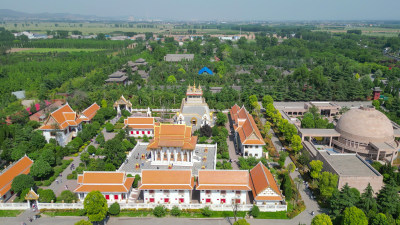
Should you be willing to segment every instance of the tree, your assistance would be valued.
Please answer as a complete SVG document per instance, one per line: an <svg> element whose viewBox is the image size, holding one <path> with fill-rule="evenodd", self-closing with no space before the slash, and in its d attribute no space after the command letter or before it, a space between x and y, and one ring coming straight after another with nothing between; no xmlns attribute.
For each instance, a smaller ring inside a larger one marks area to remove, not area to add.
<svg viewBox="0 0 400 225"><path fill-rule="evenodd" d="M138 187L138 183L141 179L140 175L138 174L136 174L135 177L134 181L132 185L133 188L137 188Z"/></svg>
<svg viewBox="0 0 400 225"><path fill-rule="evenodd" d="M368 225L368 219L362 210L357 208L358 207L352 206L354 207L349 207L344 210L343 216L343 220L342 224L345 225Z"/></svg>
<svg viewBox="0 0 400 225"><path fill-rule="evenodd" d="M379 214L376 214L373 218L371 222L371 225L390 225L386 216L382 213L377 213Z"/></svg>
<svg viewBox="0 0 400 225"><path fill-rule="evenodd" d="M211 137L212 135L212 128L207 124L203 126L200 129L200 136Z"/></svg>
<svg viewBox="0 0 400 225"><path fill-rule="evenodd" d="M160 205L156 206L153 210L153 214L157 217L163 217L165 216L167 211L165 207L166 206Z"/></svg>
<svg viewBox="0 0 400 225"><path fill-rule="evenodd" d="M167 83L171 85L174 84L176 84L177 81L174 75L170 75L167 79Z"/></svg>
<svg viewBox="0 0 400 225"><path fill-rule="evenodd" d="M296 154L301 150L303 149L302 141L300 136L296 134L292 136L291 141L291 146L293 150Z"/></svg>
<svg viewBox="0 0 400 225"><path fill-rule="evenodd" d="M114 202L113 205L112 203L108 211L111 215L118 215L120 212L120 206L118 202Z"/></svg>
<svg viewBox="0 0 400 225"><path fill-rule="evenodd" d="M22 174L20 174L13 179L11 186L11 190L15 192L16 193L21 193L23 190L32 188L35 185L34 180L30 175Z"/></svg>
<svg viewBox="0 0 400 225"><path fill-rule="evenodd" d="M104 99L102 99L101 102L101 107L103 108L107 108L107 104L108 105L106 100Z"/></svg>
<svg viewBox="0 0 400 225"><path fill-rule="evenodd" d="M397 210L399 206L400 198L398 194L398 188L394 180L390 179L380 191L377 197L377 202L379 206L379 210L384 213L387 214L396 215Z"/></svg>
<svg viewBox="0 0 400 225"><path fill-rule="evenodd" d="M108 207L107 202L102 193L98 191L92 191L85 197L84 202L84 209L86 210L89 221L94 222L102 221L106 216L108 211Z"/></svg>
<svg viewBox="0 0 400 225"><path fill-rule="evenodd" d="M88 164L90 160L90 156L88 152L84 152L82 153L81 153L80 157L81 161L85 163L86 166Z"/></svg>
<svg viewBox="0 0 400 225"><path fill-rule="evenodd" d="M95 154L97 149L96 148L95 146L91 145L89 145L87 149L87 151L90 155Z"/></svg>
<svg viewBox="0 0 400 225"><path fill-rule="evenodd" d="M107 123L105 127L106 131L109 132L113 132L114 128L114 125L110 123Z"/></svg>
<svg viewBox="0 0 400 225"><path fill-rule="evenodd" d="M250 223L249 223L244 219L241 219L237 220L237 221L232 224L234 225L250 225Z"/></svg>
<svg viewBox="0 0 400 225"><path fill-rule="evenodd" d="M218 112L217 115L216 124L219 126L224 126L227 121L227 117L224 113L220 112Z"/></svg>
<svg viewBox="0 0 400 225"><path fill-rule="evenodd" d="M369 212L372 211L376 213L378 209L378 205L376 200L374 197L374 192L369 182L368 185L361 196L360 201L357 205L367 216Z"/></svg>
<svg viewBox="0 0 400 225"><path fill-rule="evenodd" d="M323 213L321 214L319 214L314 217L311 222L311 225L333 225L333 224L330 217L327 215Z"/></svg>
<svg viewBox="0 0 400 225"><path fill-rule="evenodd" d="M330 212L333 217L335 217L341 214L345 208L347 208L355 206L359 201L360 197L360 193L357 189L353 188L350 188L347 183L345 186L343 186L339 193L336 189L333 193L328 203L329 203Z"/></svg>
<svg viewBox="0 0 400 225"><path fill-rule="evenodd" d="M262 99L262 105L265 109L266 108L268 104L273 104L274 100L273 99L270 95L265 95Z"/></svg>
<svg viewBox="0 0 400 225"><path fill-rule="evenodd" d="M313 160L310 162L311 170L310 174L312 178L317 179L320 177L320 173L323 167L323 162L319 160Z"/></svg>
<svg viewBox="0 0 400 225"><path fill-rule="evenodd" d="M41 159L39 159L34 162L30 170L30 174L34 177L41 179L48 177L53 171L53 169L48 162L45 161Z"/></svg>
<svg viewBox="0 0 400 225"><path fill-rule="evenodd" d="M323 200L326 200L330 198L335 190L337 190L338 175L334 174L331 173L326 171L321 174L318 185L319 186L320 194Z"/></svg>
<svg viewBox="0 0 400 225"><path fill-rule="evenodd" d="M105 143L105 139L103 133L100 133L96 138L96 142L99 143L100 147L103 147Z"/></svg>
<svg viewBox="0 0 400 225"><path fill-rule="evenodd" d="M285 172L284 177L282 183L281 188L283 191L284 196L285 194L286 201L290 201L291 200L293 196L293 192L291 180L288 174L286 173Z"/></svg>
<svg viewBox="0 0 400 225"><path fill-rule="evenodd" d="M107 163L111 163L115 165L113 166L119 167L121 164L126 158L125 150L124 149L122 145L121 141L116 138L110 140L105 143L104 154L106 156L105 161Z"/></svg>
<svg viewBox="0 0 400 225"><path fill-rule="evenodd" d="M83 219L75 223L75 225L91 225L93 224L89 221L83 220Z"/></svg>
<svg viewBox="0 0 400 225"><path fill-rule="evenodd" d="M55 155L52 149L44 149L41 154L41 159L46 162L50 164L48 165L54 166L56 162Z"/></svg>
<svg viewBox="0 0 400 225"><path fill-rule="evenodd" d="M48 189L39 189L38 192L39 196L39 200L40 202L49 203L53 200L54 202L56 201L56 197L53 191L54 190Z"/></svg>
<svg viewBox="0 0 400 225"><path fill-rule="evenodd" d="M69 190L65 190L63 191L62 191L59 197L60 200L62 201L62 200L66 203L72 203L72 202L77 200L77 196L72 192Z"/></svg>
<svg viewBox="0 0 400 225"><path fill-rule="evenodd" d="M294 172L296 168L295 164L292 162L290 162L287 167L289 172Z"/></svg>
<svg viewBox="0 0 400 225"><path fill-rule="evenodd" d="M260 210L258 206L257 205L253 205L253 206L250 211L250 215L254 217L254 218L258 217L258 216L260 212Z"/></svg>

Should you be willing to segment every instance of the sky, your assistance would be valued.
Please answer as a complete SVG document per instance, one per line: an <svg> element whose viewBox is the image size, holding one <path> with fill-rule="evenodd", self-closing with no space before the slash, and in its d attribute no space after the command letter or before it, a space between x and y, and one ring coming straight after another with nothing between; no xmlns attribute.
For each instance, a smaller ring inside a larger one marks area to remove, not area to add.
<svg viewBox="0 0 400 225"><path fill-rule="evenodd" d="M257 20L274 21L299 20L400 20L400 0L239 0L125 0L1 0L0 8L32 13L69 13L85 15L94 15L104 17L126 17L133 16L134 18L155 19L155 18L176 20L199 21L209 20L228 21Z"/></svg>

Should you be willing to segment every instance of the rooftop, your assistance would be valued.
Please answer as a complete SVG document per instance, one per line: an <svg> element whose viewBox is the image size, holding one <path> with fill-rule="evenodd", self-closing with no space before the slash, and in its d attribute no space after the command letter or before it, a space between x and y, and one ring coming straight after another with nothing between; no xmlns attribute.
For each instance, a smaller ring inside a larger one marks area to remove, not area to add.
<svg viewBox="0 0 400 225"><path fill-rule="evenodd" d="M324 150L318 151L320 155L328 161L331 166L332 166L339 176L356 176L361 177L382 176L366 162L356 154L344 154L334 153Z"/></svg>
<svg viewBox="0 0 400 225"><path fill-rule="evenodd" d="M249 172L246 170L200 170L198 174L198 183L197 190L247 190L247 191L251 190L249 182Z"/></svg>
<svg viewBox="0 0 400 225"><path fill-rule="evenodd" d="M148 189L167 189L192 190L194 187L194 181L191 170L142 170L141 183L139 190Z"/></svg>
<svg viewBox="0 0 400 225"><path fill-rule="evenodd" d="M309 128L300 128L299 131L302 135L303 136L323 137L339 137L340 135L341 134L334 129L327 129Z"/></svg>
<svg viewBox="0 0 400 225"><path fill-rule="evenodd" d="M0 196L2 196L8 192L11 188L11 184L14 178L19 175L22 174L27 174L30 172L30 168L34 162L26 155L2 171L0 175Z"/></svg>
<svg viewBox="0 0 400 225"><path fill-rule="evenodd" d="M95 190L102 192L112 192L121 193L128 192L132 186L134 179L133 177L127 177L125 172L108 172L100 171L102 172L96 171L84 171L84 173L78 175L77 182L79 186L73 192L89 192Z"/></svg>
<svg viewBox="0 0 400 225"><path fill-rule="evenodd" d="M165 61L172 62L178 62L184 60L193 60L194 58L194 54L167 54L164 58Z"/></svg>
<svg viewBox="0 0 400 225"><path fill-rule="evenodd" d="M161 124L154 127L154 138L148 146L148 149L155 149L163 147L179 147L183 149L192 150L195 148L197 141L197 136L192 136L192 127L184 124Z"/></svg>

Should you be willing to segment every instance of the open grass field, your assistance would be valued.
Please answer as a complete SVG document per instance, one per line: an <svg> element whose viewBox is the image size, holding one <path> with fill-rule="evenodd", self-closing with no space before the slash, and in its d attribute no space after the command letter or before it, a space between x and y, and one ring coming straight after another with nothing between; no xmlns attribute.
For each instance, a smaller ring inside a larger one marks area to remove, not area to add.
<svg viewBox="0 0 400 225"><path fill-rule="evenodd" d="M22 213L24 211L22 210L0 210L0 217L15 217Z"/></svg>
<svg viewBox="0 0 400 225"><path fill-rule="evenodd" d="M363 35L374 36L396 37L400 34L400 29L387 28L375 27L355 27L335 26L320 26L318 30L312 30L315 31L319 31L335 33L346 33L348 29L349 30L361 30Z"/></svg>
<svg viewBox="0 0 400 225"><path fill-rule="evenodd" d="M13 48L9 51L12 53L39 53L58 52L89 52L100 51L104 49L84 49L66 48Z"/></svg>
<svg viewBox="0 0 400 225"><path fill-rule="evenodd" d="M45 22L28 22L24 23L18 22L8 22L2 25L2 26L8 30L21 32L22 31L30 31L34 33L38 33L45 34L49 31L61 30L74 31L80 31L83 35L103 33L109 34L107 33L117 32L121 33L126 32L134 32L141 33L150 32L162 34L177 33L183 33L187 32L188 28L182 29L176 29L173 24L152 24L153 27L149 28L142 28L143 24L113 23L93 23L85 22L81 23ZM238 31L229 30L207 29L196 29L197 33L218 34L237 34Z"/></svg>

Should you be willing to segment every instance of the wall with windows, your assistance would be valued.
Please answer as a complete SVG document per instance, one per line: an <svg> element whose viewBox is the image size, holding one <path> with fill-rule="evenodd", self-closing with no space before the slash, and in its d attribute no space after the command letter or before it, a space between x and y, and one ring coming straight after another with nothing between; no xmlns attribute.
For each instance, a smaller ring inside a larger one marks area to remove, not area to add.
<svg viewBox="0 0 400 225"><path fill-rule="evenodd" d="M127 198L129 198L130 192L126 193L102 193L104 197L105 197L108 202L117 202L126 201ZM79 200L83 202L85 198L88 193L77 193Z"/></svg>
<svg viewBox="0 0 400 225"><path fill-rule="evenodd" d="M175 204L182 203L191 203L190 194L191 191L187 190L143 190L144 202L145 203L154 203L158 204L171 203Z"/></svg>
<svg viewBox="0 0 400 225"><path fill-rule="evenodd" d="M154 129L129 129L128 132L129 136L134 137L143 137L145 135L148 137L153 137L154 135Z"/></svg>
<svg viewBox="0 0 400 225"><path fill-rule="evenodd" d="M236 202L241 204L246 203L246 197L247 191L223 190L200 190L200 203L207 204L232 204L232 200L236 201Z"/></svg>

